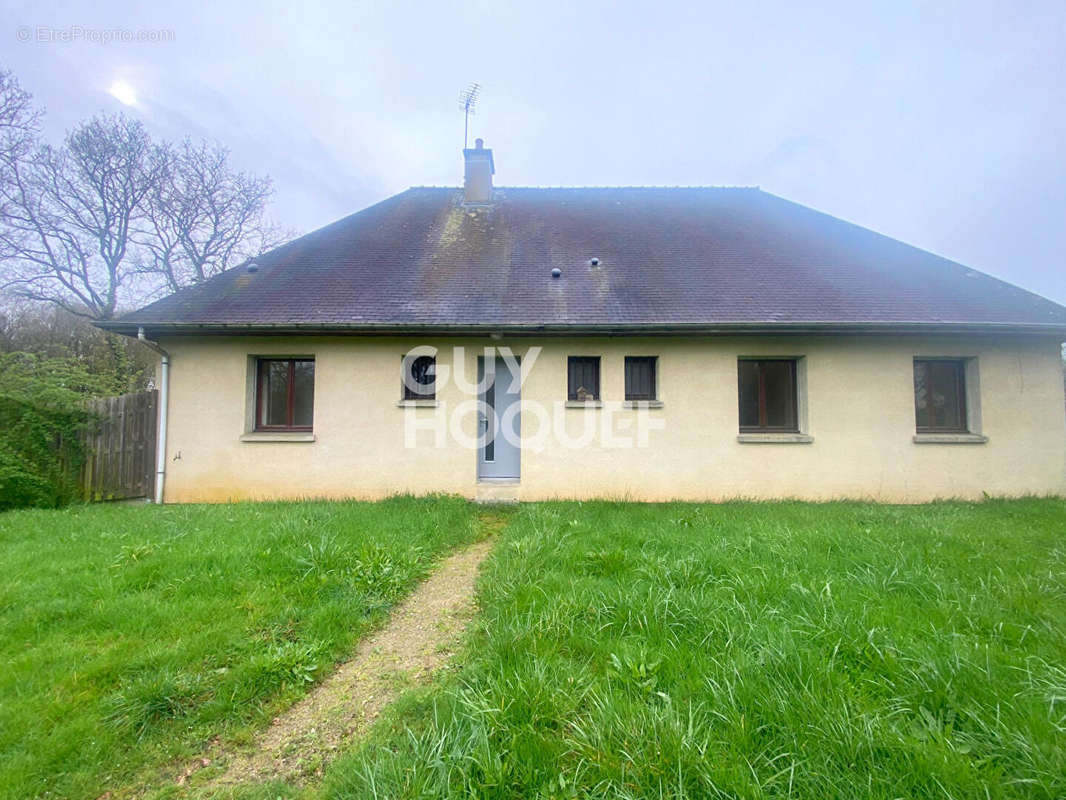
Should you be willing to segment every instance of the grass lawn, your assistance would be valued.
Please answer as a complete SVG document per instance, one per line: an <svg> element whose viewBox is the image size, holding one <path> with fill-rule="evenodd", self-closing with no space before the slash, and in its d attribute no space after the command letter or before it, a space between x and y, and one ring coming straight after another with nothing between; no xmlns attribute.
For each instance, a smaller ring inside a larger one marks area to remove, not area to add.
<svg viewBox="0 0 1066 800"><path fill-rule="evenodd" d="M853 504L630 505L606 503L524 505L512 516L480 581L482 610L459 669L433 688L412 691L382 720L365 746L334 763L318 793L328 798L408 797L555 798L735 797L752 798L1066 797L1066 502L1054 499L901 507Z"/></svg>
<svg viewBox="0 0 1066 800"><path fill-rule="evenodd" d="M192 756L213 736L239 739L299 695L351 648L446 550L475 538L474 509L461 499L397 499L377 504L331 503L147 507L100 506L0 514L0 551L4 568L0 597L0 798L90 798L131 785L174 758Z"/></svg>

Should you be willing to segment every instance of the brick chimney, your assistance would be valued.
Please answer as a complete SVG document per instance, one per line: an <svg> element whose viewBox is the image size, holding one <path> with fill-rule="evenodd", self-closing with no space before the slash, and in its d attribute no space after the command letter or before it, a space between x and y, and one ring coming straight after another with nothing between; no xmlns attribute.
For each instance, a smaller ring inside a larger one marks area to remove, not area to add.
<svg viewBox="0 0 1066 800"><path fill-rule="evenodd" d="M482 139L478 138L475 142L475 148L463 150L465 161L464 188L464 204L480 205L492 203L492 176L494 172L494 166L492 150L484 148Z"/></svg>

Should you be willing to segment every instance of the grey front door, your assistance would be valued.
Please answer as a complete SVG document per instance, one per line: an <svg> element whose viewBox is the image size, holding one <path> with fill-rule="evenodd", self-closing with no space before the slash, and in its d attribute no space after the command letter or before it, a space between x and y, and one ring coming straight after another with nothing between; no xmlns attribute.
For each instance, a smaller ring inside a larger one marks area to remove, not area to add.
<svg viewBox="0 0 1066 800"><path fill-rule="evenodd" d="M513 357L513 367L502 357L489 358L478 357L478 383L481 388L479 398L481 402L478 414L479 432L478 479L518 479L520 475L520 388L517 357Z"/></svg>

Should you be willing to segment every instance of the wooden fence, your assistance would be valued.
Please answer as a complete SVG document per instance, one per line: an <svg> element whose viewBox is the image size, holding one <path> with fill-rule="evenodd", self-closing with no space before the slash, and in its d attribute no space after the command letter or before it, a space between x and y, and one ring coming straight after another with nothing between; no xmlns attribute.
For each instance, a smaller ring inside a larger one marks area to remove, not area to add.
<svg viewBox="0 0 1066 800"><path fill-rule="evenodd" d="M101 421L97 429L86 436L86 459L81 478L81 486L84 497L90 500L100 500L151 497L153 493L156 449L158 392L153 390L90 401L90 409L100 416Z"/></svg>

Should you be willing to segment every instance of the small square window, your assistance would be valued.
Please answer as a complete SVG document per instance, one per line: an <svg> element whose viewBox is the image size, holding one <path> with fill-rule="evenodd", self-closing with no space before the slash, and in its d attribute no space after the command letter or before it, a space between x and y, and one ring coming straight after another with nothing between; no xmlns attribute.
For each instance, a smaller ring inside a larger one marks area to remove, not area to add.
<svg viewBox="0 0 1066 800"><path fill-rule="evenodd" d="M914 359L914 381L916 428L917 433L968 433L966 391L966 365L964 359Z"/></svg>
<svg viewBox="0 0 1066 800"><path fill-rule="evenodd" d="M741 359L738 363L740 427L741 433L798 433L798 409L795 359Z"/></svg>
<svg viewBox="0 0 1066 800"><path fill-rule="evenodd" d="M435 400L435 381L436 371L435 356L423 355L412 358L404 355L403 362L403 400Z"/></svg>
<svg viewBox="0 0 1066 800"><path fill-rule="evenodd" d="M600 357L572 356L568 358L568 401L588 401L600 399Z"/></svg>
<svg viewBox="0 0 1066 800"><path fill-rule="evenodd" d="M259 358L256 364L256 408L255 429L261 431L311 431L313 423L314 389L314 373L315 363L313 359L293 359Z"/></svg>
<svg viewBox="0 0 1066 800"><path fill-rule="evenodd" d="M657 357L651 356L627 356L624 361L625 395L625 401L652 401L657 399L656 371L657 363Z"/></svg>

